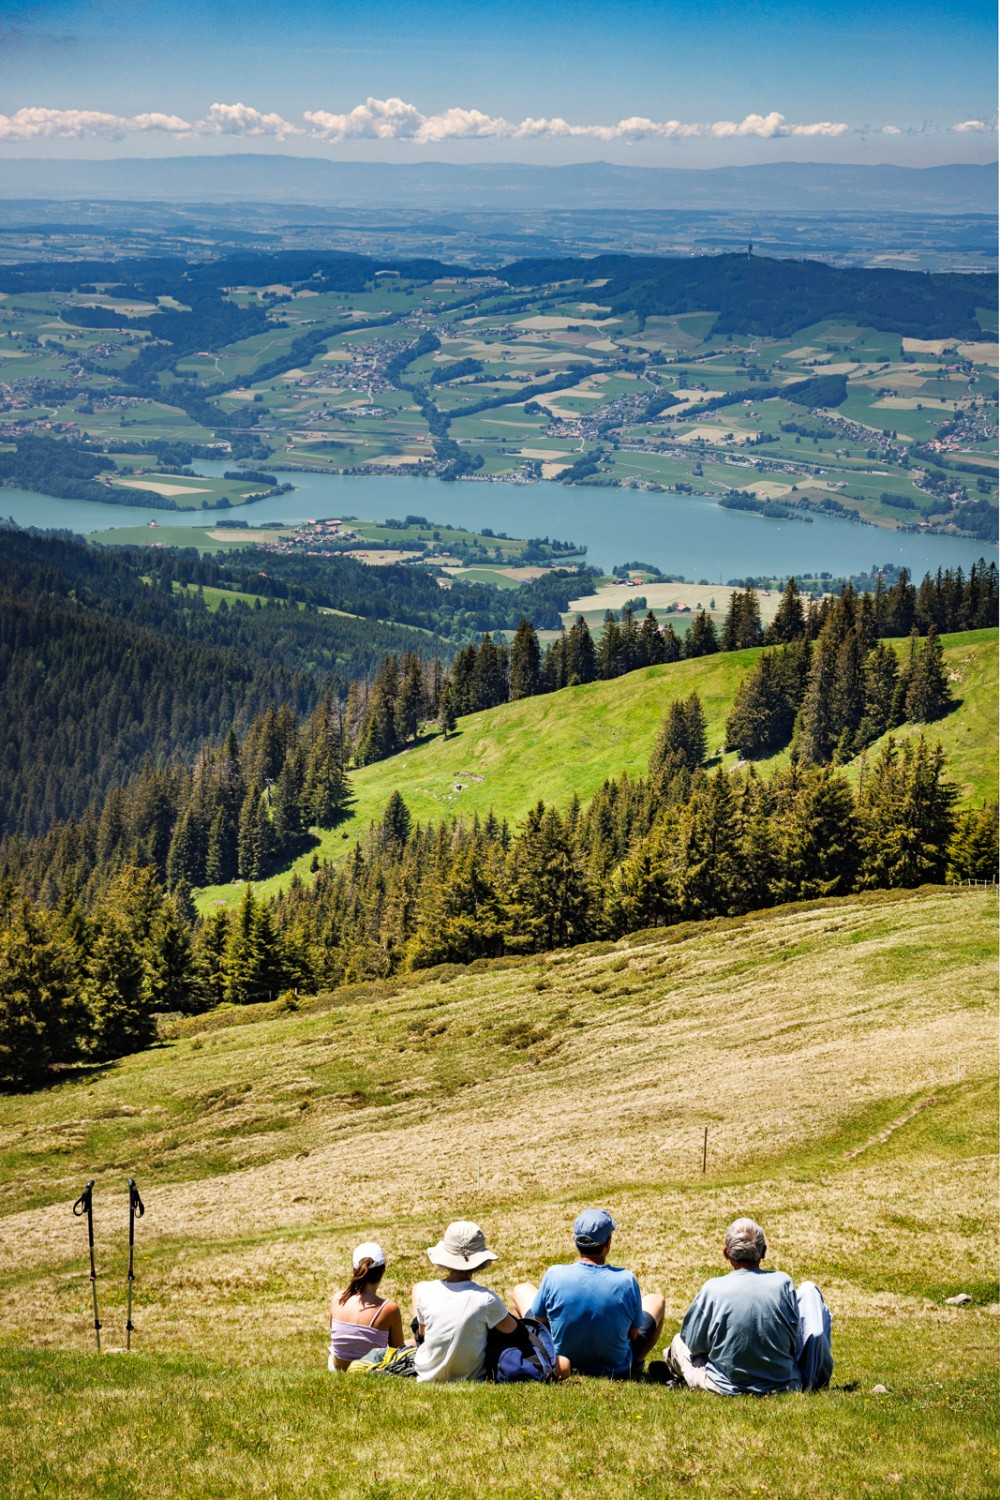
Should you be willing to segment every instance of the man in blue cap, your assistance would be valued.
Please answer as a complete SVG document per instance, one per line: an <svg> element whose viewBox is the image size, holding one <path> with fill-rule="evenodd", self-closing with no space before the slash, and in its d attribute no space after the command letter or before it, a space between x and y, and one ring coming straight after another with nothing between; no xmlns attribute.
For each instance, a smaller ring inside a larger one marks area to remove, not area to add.
<svg viewBox="0 0 1000 1500"><path fill-rule="evenodd" d="M657 1342L664 1319L664 1299L656 1294L643 1296L633 1273L607 1263L615 1221L605 1210L590 1209L582 1211L574 1223L574 1238L579 1257L575 1264L550 1266L537 1289L528 1282L516 1287L511 1303L518 1316L534 1316L550 1326L559 1360L559 1376L575 1373L613 1379L639 1378L645 1360Z"/></svg>

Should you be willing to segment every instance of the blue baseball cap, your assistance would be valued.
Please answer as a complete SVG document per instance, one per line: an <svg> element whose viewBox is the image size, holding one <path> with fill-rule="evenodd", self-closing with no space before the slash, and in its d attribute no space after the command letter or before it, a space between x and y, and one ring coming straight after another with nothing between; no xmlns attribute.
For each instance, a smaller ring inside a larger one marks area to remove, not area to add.
<svg viewBox="0 0 1000 1500"><path fill-rule="evenodd" d="M575 1242L580 1246L596 1248L606 1244L617 1226L610 1214L603 1210L588 1209L581 1212L575 1220L573 1232Z"/></svg>

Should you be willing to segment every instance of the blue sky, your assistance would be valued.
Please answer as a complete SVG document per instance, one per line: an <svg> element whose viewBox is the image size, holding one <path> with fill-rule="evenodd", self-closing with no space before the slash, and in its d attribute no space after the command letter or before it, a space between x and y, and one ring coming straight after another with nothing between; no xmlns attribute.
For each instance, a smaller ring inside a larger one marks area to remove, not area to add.
<svg viewBox="0 0 1000 1500"><path fill-rule="evenodd" d="M282 151L353 159L559 162L600 158L637 164L709 166L776 160L891 161L915 165L994 159L996 152L996 10L982 0L858 3L665 0L504 0L380 0L379 5L344 4L339 0L46 0L0 0L0 150L9 155L155 155L228 150Z"/></svg>

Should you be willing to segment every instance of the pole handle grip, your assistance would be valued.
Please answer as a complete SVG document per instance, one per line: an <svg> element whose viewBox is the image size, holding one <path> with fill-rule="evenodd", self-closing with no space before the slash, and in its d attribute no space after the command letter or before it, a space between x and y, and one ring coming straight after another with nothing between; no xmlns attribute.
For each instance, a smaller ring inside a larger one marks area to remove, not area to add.
<svg viewBox="0 0 1000 1500"><path fill-rule="evenodd" d="M92 1193L95 1183L95 1179L91 1179L87 1183L82 1193L73 1206L72 1210L74 1215L79 1217L90 1213L92 1208Z"/></svg>

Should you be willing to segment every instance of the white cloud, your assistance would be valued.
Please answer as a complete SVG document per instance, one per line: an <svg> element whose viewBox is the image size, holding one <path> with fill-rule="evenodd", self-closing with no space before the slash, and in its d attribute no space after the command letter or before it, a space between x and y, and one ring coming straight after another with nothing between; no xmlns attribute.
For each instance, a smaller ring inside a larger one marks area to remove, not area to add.
<svg viewBox="0 0 1000 1500"><path fill-rule="evenodd" d="M629 116L612 123L574 123L562 117L530 116L517 122L473 108L457 106L426 115L415 105L397 97L382 99L372 96L346 112L307 110L298 123L243 103L213 103L202 118L190 122L175 114L153 111L127 116L93 110L23 108L10 115L0 114L0 143L44 139L123 138L137 133L158 132L176 137L299 138L333 144L362 140L409 143L424 147L461 140L590 140L607 144L694 138L720 141L743 139L835 139L849 134L895 136L913 134L915 126L855 125L837 121L791 122L780 112L752 113L740 120L685 122L675 119L656 120L643 116ZM942 129L950 134L987 133L996 129L996 119L971 118Z"/></svg>
<svg viewBox="0 0 1000 1500"><path fill-rule="evenodd" d="M302 133L301 129L274 113L265 114L253 107L238 103L232 105L213 103L204 119L198 121L194 127L197 132L203 134L226 134L246 136L258 136L267 135L281 138Z"/></svg>
<svg viewBox="0 0 1000 1500"><path fill-rule="evenodd" d="M64 110L35 107L21 109L10 115L0 114L0 140L67 139L95 136L117 140L131 133L153 130L179 134L191 132L190 124L177 116L158 113L141 114L130 118L99 111L83 110Z"/></svg>
<svg viewBox="0 0 1000 1500"><path fill-rule="evenodd" d="M339 141L362 138L386 140L401 139L414 139L427 119L412 105L398 98L385 100L369 97L365 103L344 114L336 114L323 111L305 111L304 118L315 136L324 140Z"/></svg>

